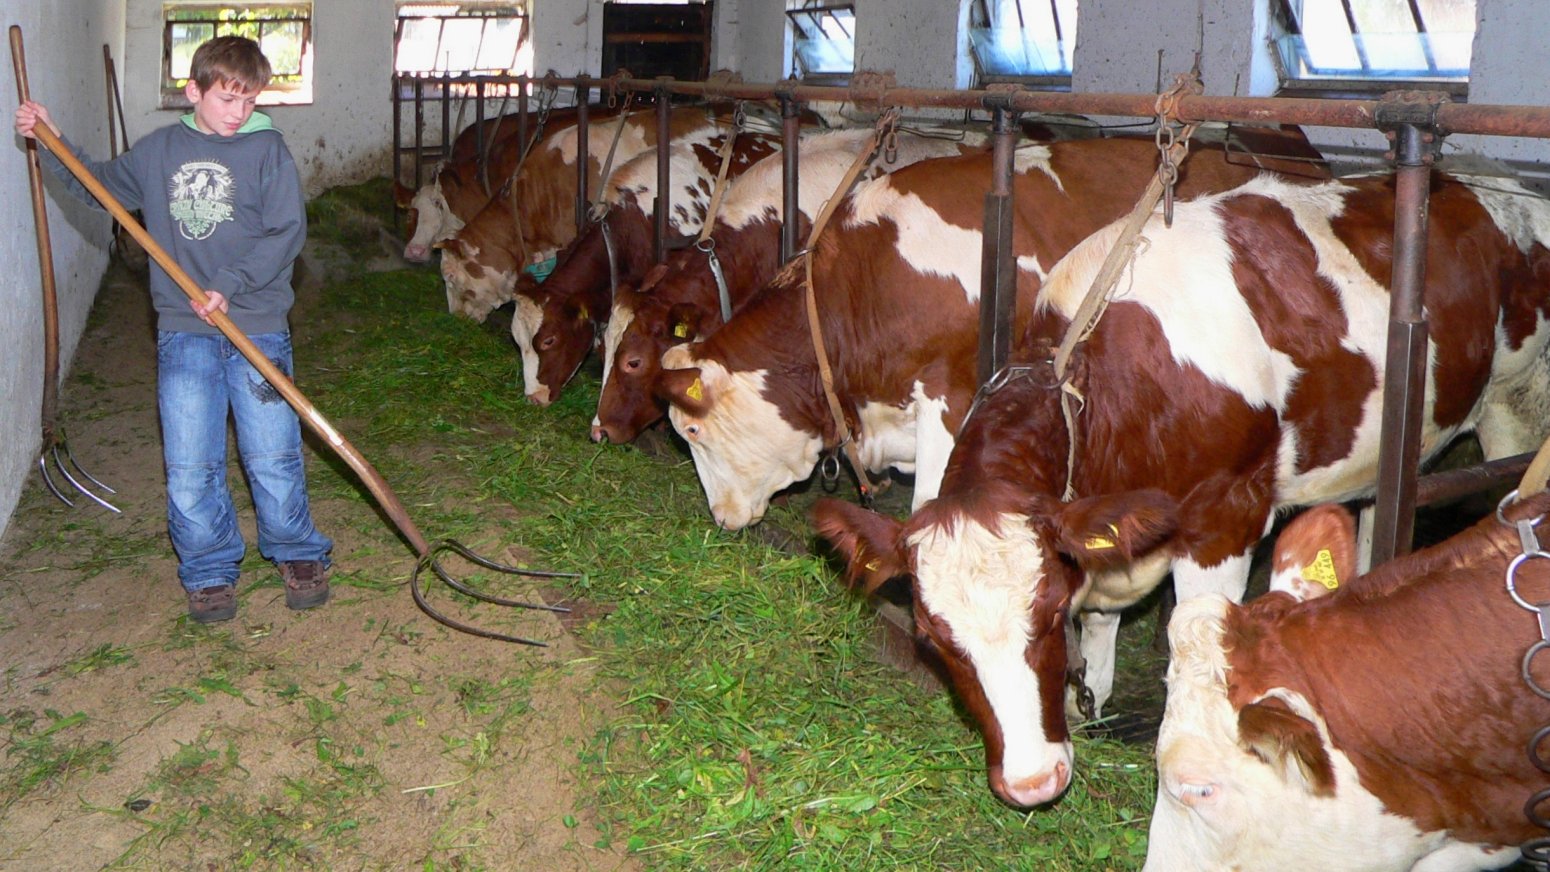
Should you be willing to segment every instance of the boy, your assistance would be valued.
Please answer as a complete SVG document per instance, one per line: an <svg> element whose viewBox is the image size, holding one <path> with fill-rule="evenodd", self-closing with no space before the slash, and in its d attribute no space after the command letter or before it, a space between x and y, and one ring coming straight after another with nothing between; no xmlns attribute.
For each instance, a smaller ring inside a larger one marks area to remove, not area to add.
<svg viewBox="0 0 1550 872"><path fill-rule="evenodd" d="M239 451L256 509L259 551L279 567L290 609L309 609L327 601L330 540L314 527L306 494L299 420L282 397L214 326L212 314L223 311L288 377L292 372L292 350L286 317L293 303L292 268L305 240L306 224L298 172L282 138L265 114L254 112L257 96L271 78L271 66L254 40L225 35L197 47L185 92L193 108L180 121L151 133L111 163L94 163L73 145L68 146L128 210L142 210L148 231L208 294L207 305L195 305L160 267L152 264L150 287L157 316L158 398L166 469L169 529L191 618L201 624L232 619L236 611L235 587L245 547L226 482L227 413L234 417ZM60 135L44 106L27 101L14 113L17 132L30 138L38 121ZM89 194L52 155L45 160L77 197L92 202Z"/></svg>

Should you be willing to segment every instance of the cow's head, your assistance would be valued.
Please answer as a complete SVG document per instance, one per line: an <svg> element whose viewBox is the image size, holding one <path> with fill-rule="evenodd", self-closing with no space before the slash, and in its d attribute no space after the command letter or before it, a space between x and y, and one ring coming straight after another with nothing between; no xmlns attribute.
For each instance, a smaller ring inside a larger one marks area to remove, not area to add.
<svg viewBox="0 0 1550 872"><path fill-rule="evenodd" d="M823 446L821 436L794 428L782 415L779 407L764 396L767 371L731 371L715 360L697 360L693 353L697 343L673 346L662 357L658 394L669 402L669 420L689 446L715 522L724 529L737 530L761 520L774 493L812 474Z"/></svg>
<svg viewBox="0 0 1550 872"><path fill-rule="evenodd" d="M624 319L617 329L611 319L605 346L606 361L603 386L593 430L593 440L619 443L631 441L664 414L664 405L656 396L662 370L661 357L670 347L697 339L700 329L700 315L697 307L679 302L671 306L643 305L637 308L616 306L613 317Z"/></svg>
<svg viewBox="0 0 1550 872"><path fill-rule="evenodd" d="M435 244L442 250L441 269L444 281L449 312L483 322L493 310L511 298L517 275L511 267L509 255L456 235Z"/></svg>
<svg viewBox="0 0 1550 872"><path fill-rule="evenodd" d="M538 406L546 406L556 400L564 386L580 368L597 337L597 318L601 313L592 312L593 305L579 295L572 294L563 296L548 295L541 303L536 330L532 333L531 345L536 365L534 372L536 384L528 384L527 398ZM524 295L518 294L518 299L529 299Z"/></svg>
<svg viewBox="0 0 1550 872"><path fill-rule="evenodd" d="M1230 671L1223 630L1237 606L1215 594L1179 602L1168 625L1171 648L1166 709L1157 744L1158 792L1150 833L1146 872L1185 870L1347 868L1350 858L1339 853L1354 850L1365 860L1392 846L1374 830L1374 818L1400 819L1383 813L1380 802L1355 786L1354 770L1332 746L1322 721L1301 694L1277 687L1238 708L1231 702L1228 685ZM1284 610L1295 605L1278 597L1259 608ZM1370 868L1409 868L1410 863L1373 863ZM1395 844L1419 841L1397 837ZM1335 802L1337 785L1343 797Z"/></svg>
<svg viewBox="0 0 1550 872"><path fill-rule="evenodd" d="M438 243L452 236L464 226L464 222L452 212L437 178L413 193L406 204L406 234L408 238L403 254L406 260L416 263L424 263L430 259L430 251Z"/></svg>
<svg viewBox="0 0 1550 872"><path fill-rule="evenodd" d="M907 575L912 580L918 638L943 662L954 690L974 718L984 737L990 787L1005 803L1028 808L1055 800L1069 787L1074 761L1064 704L1067 661L1067 624L1074 597L1081 593L1084 571L1097 572L1127 563L1168 539L1176 525L1176 504L1162 492L1148 491L1062 503L1047 497L1030 500L1003 483L989 483L964 498L944 496L927 504L903 523L837 500L820 500L812 510L816 529L846 559L850 578L872 588L894 576Z"/></svg>

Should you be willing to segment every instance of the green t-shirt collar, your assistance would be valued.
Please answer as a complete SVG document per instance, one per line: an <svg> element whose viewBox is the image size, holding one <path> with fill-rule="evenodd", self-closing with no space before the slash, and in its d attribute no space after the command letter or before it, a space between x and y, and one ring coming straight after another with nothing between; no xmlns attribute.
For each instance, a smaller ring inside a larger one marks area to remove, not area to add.
<svg viewBox="0 0 1550 872"><path fill-rule="evenodd" d="M271 119L266 113L255 111L245 123L237 130L235 135L240 135L262 130L275 129ZM198 127L192 112L181 115L181 121L188 127L200 133L205 134Z"/></svg>

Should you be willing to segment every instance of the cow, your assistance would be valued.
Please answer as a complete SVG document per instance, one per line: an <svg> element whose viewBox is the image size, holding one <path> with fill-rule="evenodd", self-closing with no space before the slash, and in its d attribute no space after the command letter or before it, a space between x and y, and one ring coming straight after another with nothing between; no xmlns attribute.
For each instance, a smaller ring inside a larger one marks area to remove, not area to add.
<svg viewBox="0 0 1550 872"><path fill-rule="evenodd" d="M552 131L533 147L517 173L469 223L439 245L443 251L441 265L450 312L482 322L493 309L511 299L518 274L528 265L545 261L577 235L575 210L577 129L573 126ZM609 174L657 142L657 112L653 110L630 113L622 123L614 118L588 124L588 190L602 192L601 173L612 152ZM673 108L668 122L671 139L678 140L694 132L727 123L708 107Z"/></svg>
<svg viewBox="0 0 1550 872"><path fill-rule="evenodd" d="M510 331L522 355L526 398L541 407L550 404L576 372L596 342L598 325L608 320L615 283L638 282L653 263L654 214L658 180L657 148L649 148L617 169L606 183L602 201L605 209L559 253L557 266L541 284L526 274L518 278L513 294L516 304ZM720 168L720 152L731 132L730 128L706 126L673 143L669 157L671 186L668 231L679 238L700 232ZM755 162L777 152L779 136L751 131L738 134L729 157L728 178L736 178Z"/></svg>
<svg viewBox="0 0 1550 872"><path fill-rule="evenodd" d="M1277 591L1240 606L1221 596L1202 596L1178 606L1167 630L1171 645L1166 708L1157 744L1158 787L1145 872L1330 869L1374 872L1469 870L1505 866L1519 858L1518 844L1547 834L1524 817L1525 802L1550 782L1525 753L1537 731L1550 724L1550 701L1529 689L1520 671L1526 650L1542 640L1537 616L1516 603L1506 588L1509 564L1525 550L1514 523L1550 512L1550 497L1539 493L1441 543L1388 562L1357 578L1346 577L1334 591L1314 584L1312 602ZM1277 563L1306 564L1313 554L1355 548L1348 515L1336 506L1293 519L1276 541ZM1530 558L1517 567L1512 582L1536 601L1545 601L1550 561ZM1532 665L1539 688L1547 685L1543 662ZM1345 529L1315 523L1343 515ZM1539 523L1536 539L1550 529Z"/></svg>
<svg viewBox="0 0 1550 872"><path fill-rule="evenodd" d="M395 181L395 203L405 210L405 232L408 238L403 255L406 260L416 263L427 262L434 245L456 233L489 202L493 194L516 169L525 143L518 139L519 117L513 113L487 123L484 128L486 167L484 175L480 175L479 127L471 124L456 137L450 155L432 168L430 180L417 190L411 190ZM577 110L572 107L551 110L544 125L551 131L575 126ZM588 107L593 118L602 118L617 114L617 110L599 106ZM529 141L542 133L535 113L530 119Z"/></svg>
<svg viewBox="0 0 1550 872"><path fill-rule="evenodd" d="M1059 343L1122 228L1117 222L1088 238L1051 270L1007 377L992 381L959 436L936 498L903 523L833 501L814 506L817 529L847 558L851 575L870 583L902 573L912 577L918 626L947 662L954 687L984 732L991 788L1010 805L1036 806L1056 799L1069 783L1073 759L1061 690L1067 668L1070 616L1082 614L1086 682L1099 712L1112 687L1119 612L1152 591L1170 569L1179 602L1212 592L1241 600L1254 547L1283 508L1356 499L1374 487L1380 438L1394 214L1393 175L1299 185L1266 175L1228 192L1176 205L1170 229L1154 214L1102 317L1058 379L1047 351ZM1464 180L1438 174L1430 189L1425 291L1431 334L1420 437L1422 458L1430 458L1460 433L1474 430L1488 459L1512 455L1538 445L1550 417L1550 204L1507 179ZM1082 398L1069 431L1059 398L1069 390Z"/></svg>
<svg viewBox="0 0 1550 872"><path fill-rule="evenodd" d="M716 328L722 322L720 292L707 252L690 250L673 252L662 270L655 271L648 286L623 290L615 300L603 348L604 378L591 433L593 441L627 442L665 415L666 407L653 393L662 354L669 347ZM777 154L760 162L738 179L725 196L708 244L720 265L730 305L735 310L776 273L780 264L780 236L783 220L783 158ZM798 166L798 207L806 228L827 199L832 196L872 133L866 129L821 132L800 139ZM924 159L960 154L983 148L984 135L972 132L952 137L941 131L923 135L900 130L891 149L880 152L869 173L890 172Z"/></svg>
<svg viewBox="0 0 1550 872"><path fill-rule="evenodd" d="M834 366L835 390L866 468L914 473L916 506L933 496L957 428L974 392L982 222L991 173L989 153L924 161L857 186L816 243L812 269L823 331ZM731 531L760 520L773 493L810 475L822 450L837 444L836 428L815 375L817 365L807 320L800 268L783 272L704 341L670 348L662 357L663 372L658 390L669 402L671 423L689 444L716 523ZM1083 238L1131 209L1156 168L1159 153L1150 138L1084 140L1025 145L1015 151L1013 181L1014 234L1020 318L1026 314L1044 272ZM1221 148L1197 148L1182 167L1179 196L1224 190L1258 175L1259 169L1230 162Z"/></svg>

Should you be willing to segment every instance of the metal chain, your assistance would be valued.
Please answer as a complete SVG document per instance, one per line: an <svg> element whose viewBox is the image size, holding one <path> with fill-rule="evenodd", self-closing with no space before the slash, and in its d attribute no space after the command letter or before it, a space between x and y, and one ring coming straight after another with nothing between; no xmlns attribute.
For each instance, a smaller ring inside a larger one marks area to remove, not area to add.
<svg viewBox="0 0 1550 872"><path fill-rule="evenodd" d="M1550 554L1542 547L1534 530L1546 517L1541 515L1512 522L1505 518L1502 510L1517 499L1519 491L1515 489L1506 495L1498 505L1496 515L1500 523L1517 530L1522 552L1514 557L1505 571L1506 590L1518 606L1535 614L1539 629L1540 638L1529 646L1521 661L1521 675L1530 692L1550 701L1550 691L1534 679L1531 669L1534 657L1550 648L1550 602L1531 603L1518 590L1517 572L1526 562L1536 559L1550 559ZM1525 862L1536 870L1550 869L1550 834L1530 839L1520 847ZM1550 774L1550 760L1546 760L1540 749L1550 734L1550 723L1538 728L1529 741L1525 749L1530 763L1542 772ZM1524 806L1524 814L1533 825L1550 831L1550 819L1539 811L1539 806L1550 800L1550 786L1533 793Z"/></svg>

